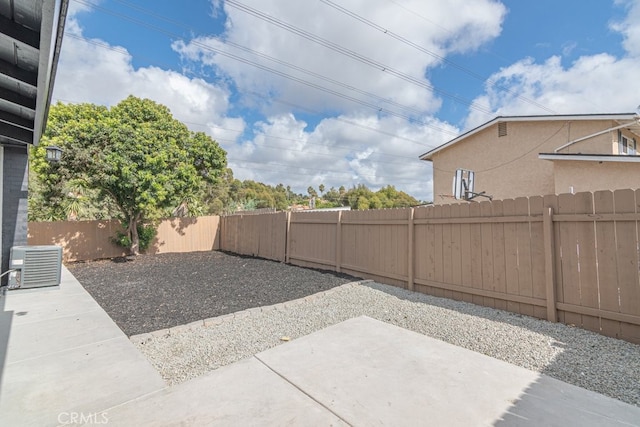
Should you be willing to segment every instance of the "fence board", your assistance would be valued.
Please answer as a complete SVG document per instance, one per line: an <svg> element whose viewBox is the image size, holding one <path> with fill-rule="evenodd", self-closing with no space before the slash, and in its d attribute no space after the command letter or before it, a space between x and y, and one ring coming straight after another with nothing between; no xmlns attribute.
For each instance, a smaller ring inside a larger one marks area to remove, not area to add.
<svg viewBox="0 0 640 427"><path fill-rule="evenodd" d="M471 287L478 289L482 289L483 278L482 249L482 232L481 228L482 224L471 224L470 234L471 242L471 277L472 275ZM480 204L474 203L469 205L470 213L470 217L480 217ZM473 304L484 305L484 298L475 294L472 297Z"/></svg>
<svg viewBox="0 0 640 427"><path fill-rule="evenodd" d="M485 223L481 225L482 279L482 289L490 291L495 291L494 274L493 268L494 264L493 243L493 224L489 223ZM481 216L486 217L492 217L491 202L487 201L484 201L480 203L480 208ZM495 307L495 298L485 297L482 304L489 307Z"/></svg>
<svg viewBox="0 0 640 427"><path fill-rule="evenodd" d="M534 298L546 299L545 262L544 237L544 230L542 222L532 221L530 225L531 260L532 293ZM539 196L529 198L529 211L532 218L540 218L545 208L545 202L546 198ZM538 318L547 319L547 312L546 307L538 306L533 306L533 316ZM556 195L551 197L555 199Z"/></svg>
<svg viewBox="0 0 640 427"><path fill-rule="evenodd" d="M451 266L452 272L450 280L452 284L460 286L462 283L462 263L461 232L462 224L451 224ZM460 216L461 204L451 205L451 218L459 218ZM453 291L451 297L456 300L463 300L463 295L461 292Z"/></svg>
<svg viewBox="0 0 640 427"><path fill-rule="evenodd" d="M598 275L600 295L600 309L608 311L619 312L619 298L616 245L615 236L615 222L596 222L597 255L598 263ZM610 191L599 191L594 193L594 201L595 213L614 213L613 193ZM620 322L602 318L601 323L601 329L602 333L608 336L617 337L620 335Z"/></svg>
<svg viewBox="0 0 640 427"><path fill-rule="evenodd" d="M289 256L290 262L295 265L324 269L336 266L336 243L335 239L337 228L337 224L338 212L332 211L327 212L300 212L292 213L291 216L289 243L290 241Z"/></svg>
<svg viewBox="0 0 640 427"><path fill-rule="evenodd" d="M517 294L522 296L533 297L532 263L532 250L531 246L532 238L532 232L531 228L533 224L529 223L519 223L514 225L516 229L517 253ZM514 200L516 215L529 215L530 203L529 199L525 198L518 198ZM534 316L534 306L529 304L520 303L519 312L525 315Z"/></svg>
<svg viewBox="0 0 640 427"><path fill-rule="evenodd" d="M434 257L434 281L438 282L442 282L444 277L443 262L444 258L443 249L444 245L443 240L443 224L434 224L434 246L435 250ZM444 214L444 206L434 206L434 212L435 218L443 218ZM439 297L443 297L444 294L443 289L435 287L432 290L432 294Z"/></svg>
<svg viewBox="0 0 640 427"><path fill-rule="evenodd" d="M560 239L563 292L563 297L562 302L575 305L580 305L580 295L578 265L577 239L576 232L576 223L559 223ZM574 199L573 194L563 194L558 197L558 212L561 214L575 214ZM582 326L582 315L574 313L568 312L565 315L565 321L569 324Z"/></svg>
<svg viewBox="0 0 640 427"><path fill-rule="evenodd" d="M445 283L452 283L453 274L452 259L452 233L451 224L441 224L442 232L442 281ZM444 205L442 208L442 218L447 219L451 219L451 205ZM451 299L453 295L451 290L445 288L442 293L443 297Z"/></svg>
<svg viewBox="0 0 640 427"><path fill-rule="evenodd" d="M436 257L436 246L435 231L436 225L432 224L426 224L426 247L427 273L426 277L428 280L435 281ZM435 218L436 208L431 208L426 210L428 215L427 218Z"/></svg>
<svg viewBox="0 0 640 427"><path fill-rule="evenodd" d="M460 224L461 252L461 284L466 287L471 287L473 282L471 256L471 225L467 223L468 224ZM459 212L461 218L469 217L470 213L469 204L461 204ZM468 293L463 293L462 297L463 301L469 302L473 302L473 296Z"/></svg>
<svg viewBox="0 0 640 427"><path fill-rule="evenodd" d="M518 243L517 228L519 224L515 223L506 223L504 226L504 245L505 267L505 290L508 295L519 295L518 255ZM516 201L512 199L508 199L503 201L502 207L504 216L512 216L516 215ZM516 313L520 313L520 303L513 301L507 301L507 310Z"/></svg>
<svg viewBox="0 0 640 427"><path fill-rule="evenodd" d="M598 308L598 284L596 248L596 241L594 223L590 222L575 222L576 236L576 242L578 254L579 295L580 299L580 305L594 308ZM593 214L593 197L592 193L578 193L573 196L574 200L574 212L577 214ZM600 332L600 318L582 314L582 327L591 331Z"/></svg>
<svg viewBox="0 0 640 427"><path fill-rule="evenodd" d="M492 230L493 262L493 289L500 293L506 293L506 272L505 233L504 228L505 224L500 222L491 224ZM503 217L503 201L498 200L490 203L492 217ZM506 299L495 299L495 308L503 310L507 309Z"/></svg>
<svg viewBox="0 0 640 427"><path fill-rule="evenodd" d="M618 285L620 296L620 312L624 314L640 315L640 286L638 273L639 269L638 256L638 235L636 222L618 221L614 224L616 229ZM616 214L636 213L636 192L632 190L616 190L614 194L614 210ZM620 333L624 339L640 338L640 326L622 322Z"/></svg>

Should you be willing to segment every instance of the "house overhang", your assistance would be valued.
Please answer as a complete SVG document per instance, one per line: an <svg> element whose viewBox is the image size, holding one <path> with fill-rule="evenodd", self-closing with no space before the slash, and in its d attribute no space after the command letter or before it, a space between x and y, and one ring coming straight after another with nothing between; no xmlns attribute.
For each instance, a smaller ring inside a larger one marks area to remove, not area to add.
<svg viewBox="0 0 640 427"><path fill-rule="evenodd" d="M69 0L0 0L0 146L24 146L28 144L38 144L45 127L62 40Z"/></svg>
<svg viewBox="0 0 640 427"><path fill-rule="evenodd" d="M625 121L637 123L638 115L634 113L614 113L612 114L588 114L566 115L545 115L523 116L499 116L475 128L470 130L447 142L419 156L419 160L432 161L435 154L456 144L500 122L525 122L548 121L611 120L621 122Z"/></svg>
<svg viewBox="0 0 640 427"><path fill-rule="evenodd" d="M633 163L640 163L640 156L632 155L584 154L571 154L549 153L539 153L538 158L543 160L560 161L581 161L604 162L615 162L622 163L620 162Z"/></svg>

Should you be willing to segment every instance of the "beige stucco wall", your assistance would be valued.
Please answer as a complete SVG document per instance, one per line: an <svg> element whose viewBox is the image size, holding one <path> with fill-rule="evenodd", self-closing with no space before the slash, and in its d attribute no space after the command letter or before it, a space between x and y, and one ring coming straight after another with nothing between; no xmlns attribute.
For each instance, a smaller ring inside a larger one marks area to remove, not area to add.
<svg viewBox="0 0 640 427"><path fill-rule="evenodd" d="M617 123L609 120L595 121L557 121L507 122L507 135L499 137L497 123L433 155L434 204L458 203L452 196L452 182L456 168L475 170L475 192L485 191L496 199L503 199L524 196L555 194L557 188L554 177L554 162L538 159L538 153L553 153L555 149L573 140L616 126ZM604 134L572 145L561 151L561 153L605 154L617 154L617 131L611 131Z"/></svg>
<svg viewBox="0 0 640 427"><path fill-rule="evenodd" d="M635 189L640 188L640 163L603 162L591 161L544 161L550 163L554 163L555 189L556 194L574 192L622 189Z"/></svg>

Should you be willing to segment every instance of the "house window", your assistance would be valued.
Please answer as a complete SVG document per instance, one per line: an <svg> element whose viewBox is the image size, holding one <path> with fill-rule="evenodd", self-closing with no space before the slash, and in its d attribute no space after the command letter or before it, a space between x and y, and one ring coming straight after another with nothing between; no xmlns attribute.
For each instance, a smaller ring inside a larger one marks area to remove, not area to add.
<svg viewBox="0 0 640 427"><path fill-rule="evenodd" d="M628 137L619 133L619 154L636 155L636 140Z"/></svg>
<svg viewBox="0 0 640 427"><path fill-rule="evenodd" d="M507 123L505 122L499 122L498 125L498 135L499 137L506 136L507 134Z"/></svg>

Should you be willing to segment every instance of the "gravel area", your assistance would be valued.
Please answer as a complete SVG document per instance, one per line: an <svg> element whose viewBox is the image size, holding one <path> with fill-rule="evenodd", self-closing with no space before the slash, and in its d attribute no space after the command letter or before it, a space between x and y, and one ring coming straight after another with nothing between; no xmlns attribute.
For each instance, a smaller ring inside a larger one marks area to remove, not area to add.
<svg viewBox="0 0 640 427"><path fill-rule="evenodd" d="M254 307L274 304L306 296L350 282L357 278L331 272L300 268L268 260L238 256L216 251L205 252L140 255L132 259L125 258L68 264L68 269L128 336L189 323L201 319L223 315Z"/></svg>
<svg viewBox="0 0 640 427"><path fill-rule="evenodd" d="M205 320L180 327L132 337L132 341L147 357L169 384L176 384L283 343L282 337L294 339L350 318L365 315L481 353L635 405L640 407L640 346L558 323L553 323L490 308L410 292L397 288L370 282L360 284L348 284L295 301L244 311L234 314Z"/></svg>

